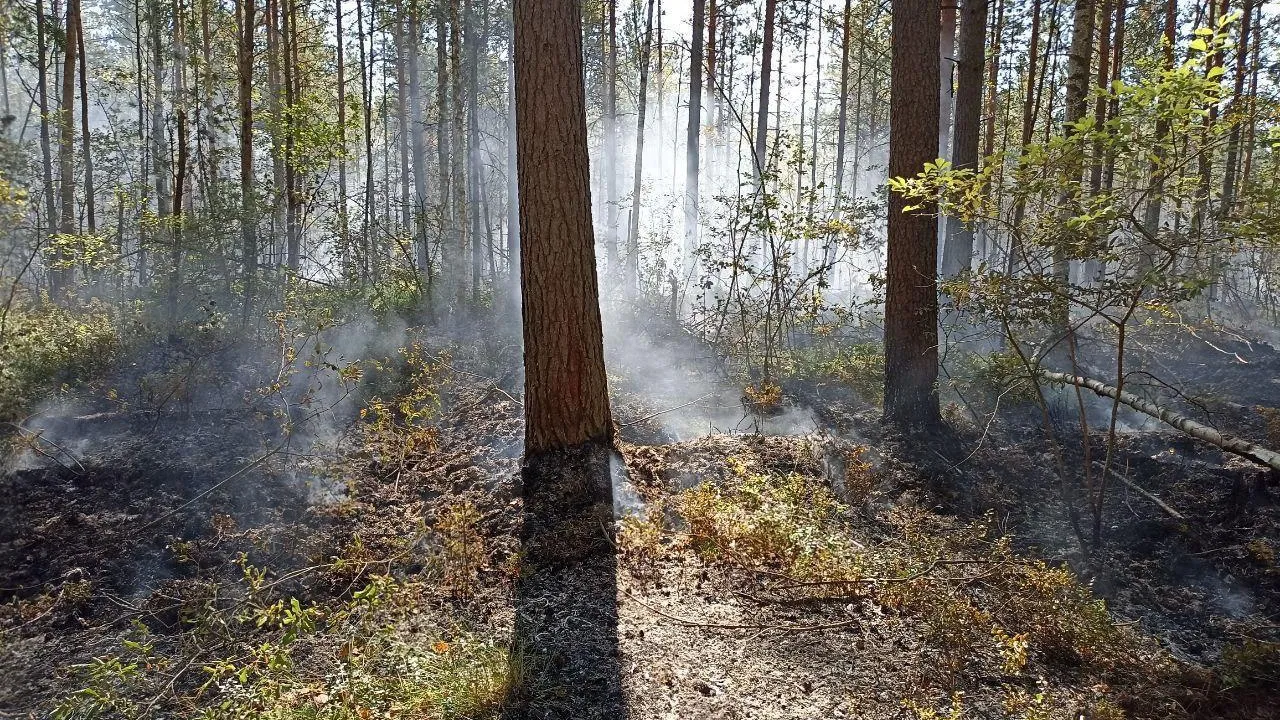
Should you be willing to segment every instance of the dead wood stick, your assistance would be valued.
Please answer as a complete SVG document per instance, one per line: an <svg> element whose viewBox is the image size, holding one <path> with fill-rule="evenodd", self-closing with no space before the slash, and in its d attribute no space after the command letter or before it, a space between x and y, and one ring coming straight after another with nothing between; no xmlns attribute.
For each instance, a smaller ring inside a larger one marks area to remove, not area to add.
<svg viewBox="0 0 1280 720"><path fill-rule="evenodd" d="M1110 468L1107 470L1112 477L1120 481L1152 502L1171 517L1180 521L1186 521L1185 517L1167 504L1157 496L1141 487L1123 475Z"/></svg>
<svg viewBox="0 0 1280 720"><path fill-rule="evenodd" d="M1101 396L1109 397L1182 431L1190 436L1212 444L1224 450L1280 472L1280 453L1265 448L1236 437L1224 434L1208 426L1195 421L1168 408L1162 407L1133 394L1090 378L1039 369L1038 374L1047 381L1073 385L1091 390Z"/></svg>
<svg viewBox="0 0 1280 720"><path fill-rule="evenodd" d="M626 423L620 424L619 427L629 427L677 410L693 405L714 395L714 393L709 393L700 397L678 406L656 412Z"/></svg>

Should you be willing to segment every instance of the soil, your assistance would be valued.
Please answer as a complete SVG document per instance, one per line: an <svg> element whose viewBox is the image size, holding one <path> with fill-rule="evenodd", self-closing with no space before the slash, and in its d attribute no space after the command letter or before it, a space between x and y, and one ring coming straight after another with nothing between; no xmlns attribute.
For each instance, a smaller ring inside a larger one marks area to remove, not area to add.
<svg viewBox="0 0 1280 720"><path fill-rule="evenodd" d="M1012 537L1021 556L1069 565L1090 583L1119 623L1139 634L1178 670L1157 680L1037 659L1018 675L992 671L989 657L957 672L943 672L940 651L917 625L865 599L816 603L777 602L759 594L760 576L708 563L678 544L641 568L606 546L582 555L532 562L524 575L509 570L532 537L521 469L522 425L518 373L454 346L449 369L441 371L434 445L396 464L360 443L359 435L281 436L272 424L242 411L112 415L68 411L45 422L42 454L25 451L9 459L0 487L0 677L0 717L42 716L78 682L74 666L115 651L134 620L143 623L180 663L153 709L178 713L199 679L199 666L220 649L184 646L184 611L204 593L241 578L240 555L269 572L276 593L318 603L342 602L371 573L418 577L441 542L428 529L448 510L468 502L477 509L487 558L470 588L440 587L425 615L512 643L535 643L550 663L546 682L612 678L603 694L553 692L523 704L523 717L742 718L903 718L905 700L922 699L940 709L960 690L973 717L1008 717L1001 701L1013 689L1034 695L1043 684L1055 688L1055 712L1073 718L1110 686L1130 717L1280 718L1280 678L1264 674L1232 689L1213 673L1244 639L1280 643L1280 512L1275 478L1172 433L1145 431L1123 434L1113 467L1183 515L1180 521L1118 481L1112 481L1102 513L1103 545L1086 559L1069 525L1050 447L1035 429L957 423L949 433L926 438L898 436L879 427L873 410L836 386L787 387L789 420L770 436L707 419L708 413L745 416L736 388L687 339L648 336L650 357L681 348L669 364L622 365L614 380L620 456L616 457L615 512L643 512L664 498L722 475L731 456L772 472L819 478L852 504L845 519L851 536L871 547L884 539L883 513L906 506L936 516L940 527L986 517ZM1258 377L1232 369L1198 375L1242 407L1272 401ZM843 458L854 445L869 445L877 485L861 500L843 485ZM1255 343L1249 372L1274 373L1275 352ZM660 372L673 380L647 395L644 382ZM608 510L593 506L582 514L607 526ZM1105 452L1105 438L1094 433L1091 448L1094 462ZM1068 463L1083 468L1083 458L1064 441ZM676 382L677 375L701 378L697 388ZM330 567L335 556L351 560L340 573Z"/></svg>

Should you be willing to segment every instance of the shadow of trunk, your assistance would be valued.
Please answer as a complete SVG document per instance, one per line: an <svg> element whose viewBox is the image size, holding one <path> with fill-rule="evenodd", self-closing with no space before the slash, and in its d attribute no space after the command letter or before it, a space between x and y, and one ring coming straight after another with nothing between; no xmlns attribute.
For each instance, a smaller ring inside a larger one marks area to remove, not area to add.
<svg viewBox="0 0 1280 720"><path fill-rule="evenodd" d="M507 720L563 718L604 718L626 720L627 710L622 691L617 629L616 562L613 539L613 507L608 448L589 446L527 459L522 475L524 503L521 574L516 586L514 632L511 660L511 685L502 717Z"/></svg>

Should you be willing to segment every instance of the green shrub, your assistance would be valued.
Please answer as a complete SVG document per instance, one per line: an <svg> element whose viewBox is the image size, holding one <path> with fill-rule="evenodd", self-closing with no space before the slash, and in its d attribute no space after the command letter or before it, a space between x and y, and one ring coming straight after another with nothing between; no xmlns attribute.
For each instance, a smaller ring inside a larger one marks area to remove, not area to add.
<svg viewBox="0 0 1280 720"><path fill-rule="evenodd" d="M77 382L95 378L107 369L120 352L123 342L118 319L101 304L94 302L80 308L68 308L46 302L37 307L14 307L9 311L0 334L0 421L13 421L26 415L37 404L52 394Z"/></svg>

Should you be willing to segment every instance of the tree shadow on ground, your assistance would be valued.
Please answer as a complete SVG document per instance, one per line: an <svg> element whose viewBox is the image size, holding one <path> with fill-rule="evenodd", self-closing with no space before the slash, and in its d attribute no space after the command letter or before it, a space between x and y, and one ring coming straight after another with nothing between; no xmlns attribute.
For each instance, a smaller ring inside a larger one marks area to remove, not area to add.
<svg viewBox="0 0 1280 720"><path fill-rule="evenodd" d="M613 539L613 506L608 448L592 446L528 459L522 474L524 503L521 568L514 599L515 616L511 666L511 686L502 717L506 720L537 720L557 718L626 720L628 713L622 690L617 634L616 560Z"/></svg>

